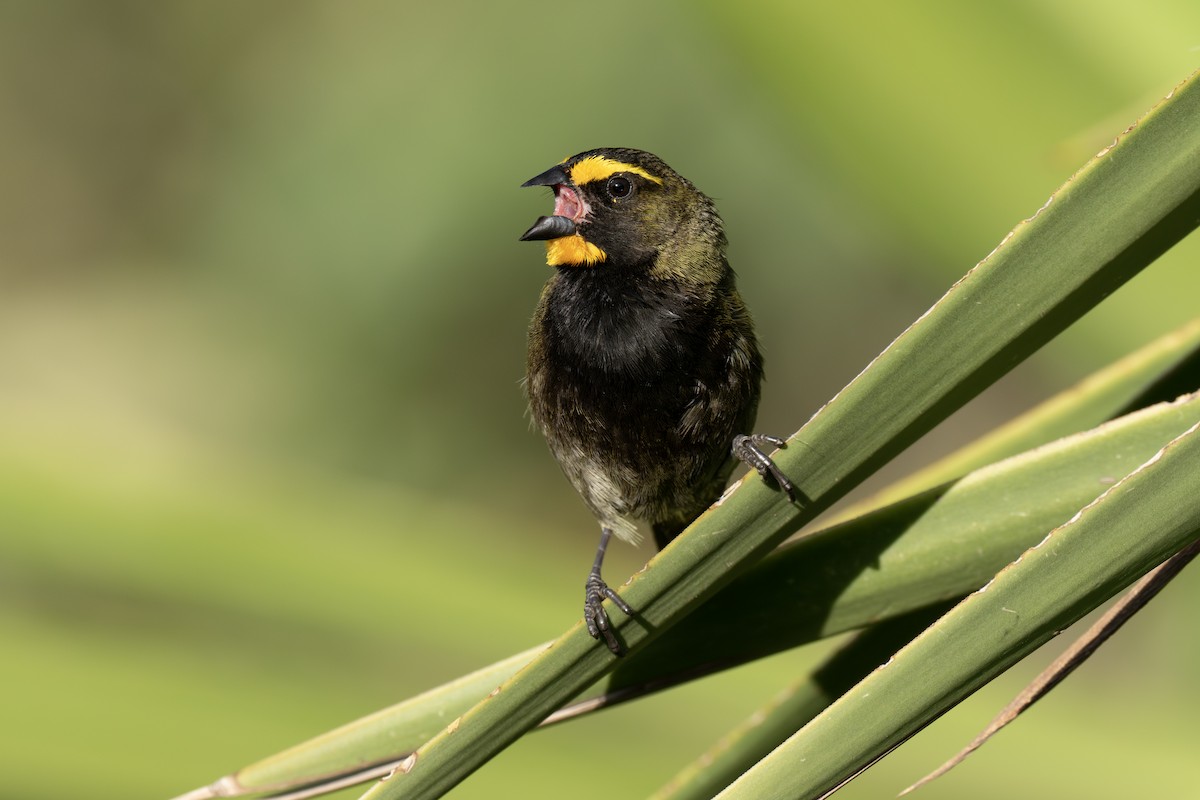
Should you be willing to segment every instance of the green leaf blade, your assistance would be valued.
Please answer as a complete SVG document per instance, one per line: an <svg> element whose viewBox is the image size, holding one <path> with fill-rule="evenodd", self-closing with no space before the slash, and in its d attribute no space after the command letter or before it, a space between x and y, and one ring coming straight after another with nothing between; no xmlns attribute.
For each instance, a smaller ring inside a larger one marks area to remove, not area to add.
<svg viewBox="0 0 1200 800"><path fill-rule="evenodd" d="M1106 600L1130 582L1200 536L1200 436L1198 423L1029 551L957 607L718 796L726 800L819 797L849 780L958 702Z"/></svg>
<svg viewBox="0 0 1200 800"><path fill-rule="evenodd" d="M870 525L896 525L883 506L997 460L1091 426L1115 415L1118 410L1177 395L1170 387L1198 386L1200 379L1193 367L1200 344L1200 319L1139 349L1035 408L990 435L874 496L823 527L830 527L864 515L863 507L878 511ZM209 796L241 796L268 791L285 791L356 772L366 765L395 763L413 752L452 719L466 711L532 659L545 645L541 645L357 720L247 766L221 779ZM670 686L672 675L693 675L709 656L688 639L686 620L590 688L581 699L586 702L610 693L624 693L644 682ZM772 600L746 592L738 599L736 583L763 588L777 558L793 562L784 578L805 585L819 585L819 576L806 573L808 557L796 557L786 548L771 555L714 600L734 624ZM1115 436L1102 451L1080 446L1077 469L1103 471L1116 468L1107 448L1117 447L1126 459L1146 458L1157 446L1152 441L1175 434L1148 428L1119 435L1144 439L1141 450L1131 450ZM795 640L733 624L719 632L726 655L761 653L793 646ZM1003 531L975 544L984 551L1020 552L1038 534ZM1065 504L1074 508L1091 500L1095 495L1064 496ZM918 530L907 532L894 546L899 547L923 534ZM826 697L810 710L813 716L834 698ZM983 555L985 563L1005 563L1005 559ZM980 519L989 511L982 507L971 514ZM1049 486L1049 478L1036 483Z"/></svg>

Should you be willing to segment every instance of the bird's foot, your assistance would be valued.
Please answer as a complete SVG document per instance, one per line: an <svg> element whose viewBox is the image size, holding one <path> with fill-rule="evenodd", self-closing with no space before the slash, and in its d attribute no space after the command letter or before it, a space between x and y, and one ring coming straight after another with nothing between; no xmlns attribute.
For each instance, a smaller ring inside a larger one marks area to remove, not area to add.
<svg viewBox="0 0 1200 800"><path fill-rule="evenodd" d="M604 599L609 599L627 616L633 616L633 609L613 590L604 582L598 569L594 569L589 575L585 584L585 597L584 618L589 634L594 638L598 639L602 637L609 648L615 655L624 655L624 648L614 635L608 615L603 606Z"/></svg>
<svg viewBox="0 0 1200 800"><path fill-rule="evenodd" d="M800 503L800 494L786 475L762 449L766 444L778 448L786 448L786 441L778 437L764 434L755 434L745 435L739 434L734 437L731 449L733 454L745 464L759 473L766 482L773 483L786 494L793 503Z"/></svg>

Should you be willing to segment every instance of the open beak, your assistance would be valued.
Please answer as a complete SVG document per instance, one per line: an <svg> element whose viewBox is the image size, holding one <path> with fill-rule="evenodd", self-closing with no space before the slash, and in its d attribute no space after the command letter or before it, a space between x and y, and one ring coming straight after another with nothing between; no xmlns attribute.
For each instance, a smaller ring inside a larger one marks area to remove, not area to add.
<svg viewBox="0 0 1200 800"><path fill-rule="evenodd" d="M562 165L557 165L523 183L521 187L542 186L551 186L555 194L554 215L541 217L520 237L520 241L550 240L573 235L578 233L578 223L582 221L590 210L572 185L570 176Z"/></svg>

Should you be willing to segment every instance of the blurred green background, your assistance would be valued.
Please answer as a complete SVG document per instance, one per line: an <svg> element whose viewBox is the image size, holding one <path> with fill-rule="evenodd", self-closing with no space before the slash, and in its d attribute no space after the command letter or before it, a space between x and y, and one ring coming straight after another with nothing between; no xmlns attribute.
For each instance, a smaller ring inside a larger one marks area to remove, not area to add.
<svg viewBox="0 0 1200 800"><path fill-rule="evenodd" d="M547 272L541 246L516 240L550 200L518 184L574 152L608 144L652 149L717 200L769 363L759 430L788 434L1091 156L1200 63L1200 7L1193 0L862 3L597 3L13 2L0 6L0 797L166 798L326 729L556 635L575 621L596 527L525 420L522 390L525 326ZM1200 781L1194 730L1200 645L1188 616L1200 598L1197 576L1186 575L1055 696L922 797L1187 796ZM454 797L642 797L830 648L826 642L524 740L457 790ZM892 466L892 475L946 451L1196 314L1195 236ZM966 742L1039 666L1032 663L991 686L846 789L846 798L890 796ZM611 553L607 575L617 583L651 554L624 546Z"/></svg>

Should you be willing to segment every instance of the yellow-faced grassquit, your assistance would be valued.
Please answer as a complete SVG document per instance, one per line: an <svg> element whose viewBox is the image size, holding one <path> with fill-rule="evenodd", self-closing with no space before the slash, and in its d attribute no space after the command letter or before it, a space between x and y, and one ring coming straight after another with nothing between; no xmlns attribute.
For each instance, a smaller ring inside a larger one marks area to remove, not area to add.
<svg viewBox="0 0 1200 800"><path fill-rule="evenodd" d="M559 464L603 529L594 564L585 584L585 622L593 638L603 637L612 652L623 653L602 603L607 597L628 616L635 612L601 579L601 564L611 536L637 542L636 518L648 522L661 549L719 497L738 458L796 499L793 486L761 448L784 446L780 438L747 434L755 420L763 368L750 316L735 286L735 276L726 259L724 227L711 200L652 153L632 149L601 148L574 155L522 185L551 187L555 196L553 215L541 217L520 239L545 241L548 264L556 270L545 286L529 329L526 387L531 413Z"/></svg>

